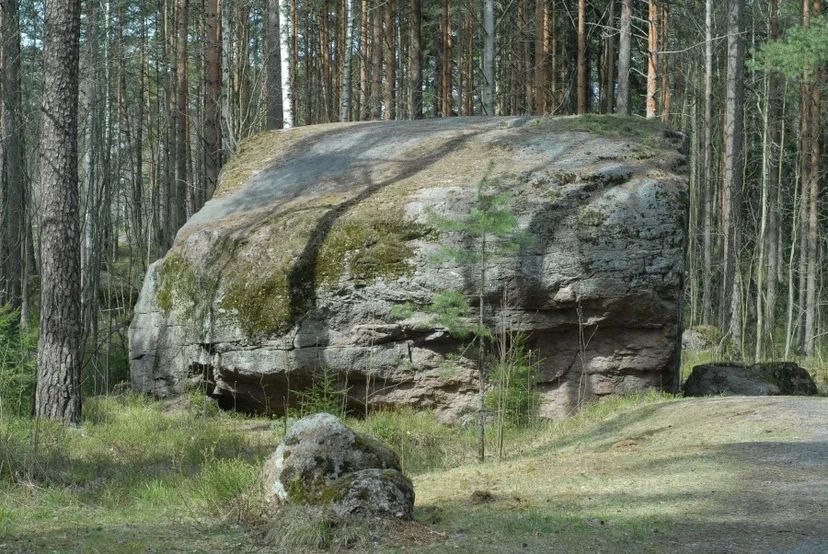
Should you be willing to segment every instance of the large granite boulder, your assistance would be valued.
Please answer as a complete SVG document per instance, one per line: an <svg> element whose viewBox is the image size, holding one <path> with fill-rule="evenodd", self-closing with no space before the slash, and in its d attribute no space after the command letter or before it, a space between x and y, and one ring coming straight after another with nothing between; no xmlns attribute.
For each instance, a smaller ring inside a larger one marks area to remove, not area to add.
<svg viewBox="0 0 828 554"><path fill-rule="evenodd" d="M685 396L734 395L759 396L772 395L816 395L818 391L816 385L807 370L792 362L779 362L759 363L751 365L730 362L707 364L695 366L683 387Z"/></svg>
<svg viewBox="0 0 828 554"><path fill-rule="evenodd" d="M293 503L319 505L329 508L340 517L367 513L411 519L414 501L414 493L411 481L402 474L398 456L372 437L356 433L331 414L321 413L297 421L265 464L262 477L265 500L271 503Z"/></svg>
<svg viewBox="0 0 828 554"><path fill-rule="evenodd" d="M462 240L429 227L429 212L459 216L471 209L476 185L484 176L509 195L521 227L534 238L530 245L494 261L485 284L491 321L525 333L539 363L540 416L562 417L581 399L646 389L677 389L687 198L686 167L682 138L652 122L625 118L592 116L577 118L451 118L410 122L377 122L312 126L266 133L249 140L225 168L215 197L185 224L167 255L149 268L129 332L133 388L160 396L182 393L192 381L204 380L222 405L248 411L281 412L323 372L339 379L353 409L401 406L432 408L448 421L475 409L475 362L463 356L463 344L421 313L399 322L388 313L399 304L427 305L438 290L474 291L477 276L455 263L434 261L440 244ZM509 301L504 311L499 308L505 289Z"/></svg>

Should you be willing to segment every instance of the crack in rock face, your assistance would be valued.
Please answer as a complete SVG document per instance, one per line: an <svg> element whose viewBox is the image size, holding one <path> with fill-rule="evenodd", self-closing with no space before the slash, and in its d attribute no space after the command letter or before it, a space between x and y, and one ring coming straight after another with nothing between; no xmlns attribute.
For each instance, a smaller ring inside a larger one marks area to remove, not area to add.
<svg viewBox="0 0 828 554"><path fill-rule="evenodd" d="M622 118L593 116L589 118L474 117L406 122L375 122L301 127L254 137L226 166L217 194L179 232L169 253L149 267L129 331L133 388L161 397L182 393L198 382L226 408L276 414L300 403L303 393L325 376L347 389L347 406L352 411L403 406L434 409L444 422L461 421L476 409L477 365L467 346L419 309L401 319L393 315L400 306L426 307L439 291L456 291L471 296L478 290L478 273L459 263L435 259L441 245L468 246L461 235L434 230L430 213L459 219L473 207L477 183L484 178L509 197L509 206L530 243L495 257L487 268L485 295L487 322L523 334L537 364L536 387L541 418L563 417L584 399L651 389L676 391L681 330L680 319L686 237L687 171L682 138L652 123Z"/></svg>

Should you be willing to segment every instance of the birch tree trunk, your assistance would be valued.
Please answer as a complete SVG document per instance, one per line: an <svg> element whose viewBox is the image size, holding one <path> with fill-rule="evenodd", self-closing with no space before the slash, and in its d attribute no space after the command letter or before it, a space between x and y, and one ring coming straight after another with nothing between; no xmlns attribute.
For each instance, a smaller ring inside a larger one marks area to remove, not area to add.
<svg viewBox="0 0 828 554"><path fill-rule="evenodd" d="M346 25L346 31L344 53L344 65L342 81L340 119L342 121L350 121L351 105L351 80L353 40L354 30L356 23L356 17L354 9L354 0L347 0L345 13Z"/></svg>
<svg viewBox="0 0 828 554"><path fill-rule="evenodd" d="M267 55L266 62L267 106L266 129L282 129L284 125L282 78L282 60L281 49L282 37L280 15L280 0L268 0L267 9Z"/></svg>

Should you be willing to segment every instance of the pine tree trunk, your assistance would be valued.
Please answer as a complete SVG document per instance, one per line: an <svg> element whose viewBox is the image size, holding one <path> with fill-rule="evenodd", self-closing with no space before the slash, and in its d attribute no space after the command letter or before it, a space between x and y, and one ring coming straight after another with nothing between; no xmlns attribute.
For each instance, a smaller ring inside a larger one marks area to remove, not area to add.
<svg viewBox="0 0 828 554"><path fill-rule="evenodd" d="M485 115L495 115L495 62L494 58L495 54L495 43L494 0L484 0L484 37L483 60L483 89L482 93L483 109ZM471 51L469 55L471 58Z"/></svg>
<svg viewBox="0 0 828 554"><path fill-rule="evenodd" d="M713 286L712 282L713 264L713 246L712 242L713 212L712 147L712 114L713 92L712 0L705 0L705 75L704 120L702 195L702 248L703 252L702 299L702 321L707 324L713 324Z"/></svg>
<svg viewBox="0 0 828 554"><path fill-rule="evenodd" d="M615 76L614 65L616 59L615 54L615 34L612 30L605 34L604 42L605 44L605 54L603 60L602 74L603 76L601 90L601 112L607 114L613 111L613 102L614 80ZM608 24L611 29L615 29L616 20L615 19L615 0L610 0L608 10Z"/></svg>
<svg viewBox="0 0 828 554"><path fill-rule="evenodd" d="M374 3L372 8L373 12L372 58L371 64L372 68L371 98L372 112L371 114L373 119L380 119L382 116L382 52L383 40L382 36L383 18L383 12L379 3Z"/></svg>
<svg viewBox="0 0 828 554"><path fill-rule="evenodd" d="M724 133L724 161L722 187L722 210L723 216L722 227L724 235L723 249L722 308L722 329L730 334L737 357L742 354L740 253L741 242L740 237L741 230L743 131L743 89L744 55L743 43L741 35L744 0L733 0L729 11L728 22L727 66Z"/></svg>
<svg viewBox="0 0 828 554"><path fill-rule="evenodd" d="M657 84L658 24L658 6L654 0L649 0L648 5L648 54L647 77L646 102L646 115L647 119L656 117L657 106L656 104Z"/></svg>
<svg viewBox="0 0 828 554"><path fill-rule="evenodd" d="M809 99L811 120L809 125L811 134L809 142L810 149L805 155L809 157L808 170L808 191L809 195L807 267L805 305L805 327L804 344L806 356L813 357L816 352L816 343L818 312L818 301L817 297L820 243L819 228L820 195L819 184L821 176L822 102L822 68L818 66L814 70ZM813 0L812 15L816 18L822 17L822 0Z"/></svg>
<svg viewBox="0 0 828 554"><path fill-rule="evenodd" d="M290 0L290 27L289 34L290 46L289 50L290 54L290 60L289 79L290 83L289 90L287 91L290 102L290 121L285 121L291 126L299 124L299 116L297 106L297 100L295 92L297 81L299 63L298 60L298 22L297 0Z"/></svg>
<svg viewBox="0 0 828 554"><path fill-rule="evenodd" d="M629 115L629 80L631 57L631 8L632 0L622 0L622 6L620 20L619 53L618 62L618 79L616 103L616 113L625 115Z"/></svg>
<svg viewBox="0 0 828 554"><path fill-rule="evenodd" d="M779 74L772 72L768 74L767 101L767 145L765 149L767 173L767 225L764 240L764 255L766 262L763 274L765 285L764 303L762 317L763 325L757 325L756 358L761 360L768 351L767 345L773 346L773 332L776 326L776 308L779 259L778 255L779 227L781 221L778 215L782 151L780 146L784 121L782 117L782 88ZM779 0L769 0L769 40L778 40L781 35L779 21ZM758 300L763 296L761 292L757 296Z"/></svg>
<svg viewBox="0 0 828 554"><path fill-rule="evenodd" d="M218 177L222 162L221 104L222 94L221 68L222 60L222 28L221 23L220 0L208 0L206 18L206 74L205 99L204 134L204 166L205 178L204 189L205 199L209 198L214 192L218 182Z"/></svg>
<svg viewBox="0 0 828 554"><path fill-rule="evenodd" d="M0 188L0 195L4 199L0 203L0 278L0 305L7 304L13 309L20 309L22 300L23 255L25 210L25 177L23 140L24 136L21 87L21 59L19 13L18 0L1 0L2 16L2 49L3 57L0 116Z"/></svg>
<svg viewBox="0 0 828 554"><path fill-rule="evenodd" d="M448 117L452 115L452 74L451 70L452 66L452 39L451 0L443 0L443 7L442 30L442 60L441 67L442 73L440 82L441 88L440 96L441 98L441 117Z"/></svg>
<svg viewBox="0 0 828 554"><path fill-rule="evenodd" d="M177 21L178 27L177 49L178 54L177 69L177 102L176 161L177 165L176 174L175 199L175 224L174 231L178 230L187 220L187 197L189 186L188 157L188 89L189 85L188 72L188 44L189 0L179 0Z"/></svg>
<svg viewBox="0 0 828 554"><path fill-rule="evenodd" d="M396 118L395 108L396 78L396 51L394 43L395 37L394 28L395 0L385 0L384 10L384 64L385 70L384 93L384 115L385 119L392 120Z"/></svg>
<svg viewBox="0 0 828 554"><path fill-rule="evenodd" d="M524 98L524 113L531 113L533 109L532 82L533 78L531 56L531 46L528 29L528 0L520 0L518 17L520 58L522 62L522 69L521 80L524 90L523 94Z"/></svg>
<svg viewBox="0 0 828 554"><path fill-rule="evenodd" d="M669 86L669 54L667 54L669 47L669 8L667 4L662 5L661 29L660 38L662 43L661 50L661 60L659 66L661 74L661 97L662 101L661 106L662 107L661 120L665 123L669 122L671 103L671 98Z"/></svg>
<svg viewBox="0 0 828 554"><path fill-rule="evenodd" d="M587 77L586 44L585 0L578 0L578 35L577 58L577 114L585 114L587 110Z"/></svg>
<svg viewBox="0 0 828 554"><path fill-rule="evenodd" d="M422 0L411 0L411 25L410 30L411 34L410 57L410 71L409 69L411 95L410 104L410 117L413 119L421 119L423 115L423 32L422 28L423 12L423 7Z"/></svg>
<svg viewBox="0 0 828 554"><path fill-rule="evenodd" d="M80 18L80 0L44 0L44 30L43 37L44 59L40 175L42 220L41 227L41 314L35 413L37 417L55 419L70 424L78 424L81 414L80 377L82 361L82 330L80 306L80 262L78 181L77 172L77 118Z"/></svg>
<svg viewBox="0 0 828 554"><path fill-rule="evenodd" d="M544 115L547 111L547 69L546 65L547 53L548 24L546 0L536 0L536 14L535 61L535 88L534 92L535 108L535 113Z"/></svg>
<svg viewBox="0 0 828 554"><path fill-rule="evenodd" d="M369 104L370 94L370 76L369 59L371 51L368 13L369 9L368 0L361 0L359 53L360 63L359 103L358 116L358 120L367 120L370 116L370 108Z"/></svg>

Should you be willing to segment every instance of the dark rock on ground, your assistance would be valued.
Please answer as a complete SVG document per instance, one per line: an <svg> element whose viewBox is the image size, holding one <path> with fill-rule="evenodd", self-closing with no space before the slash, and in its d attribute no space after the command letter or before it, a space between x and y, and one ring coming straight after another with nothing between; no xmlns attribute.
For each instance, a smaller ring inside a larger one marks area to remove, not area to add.
<svg viewBox="0 0 828 554"><path fill-rule="evenodd" d="M718 363L695 366L690 376L684 384L683 388L685 396L732 395L763 396L768 395L814 395L818 393L816 385L807 370L792 362L775 362L750 365L735 363Z"/></svg>
<svg viewBox="0 0 828 554"><path fill-rule="evenodd" d="M388 515L409 520L412 516L414 494L412 482L401 473L399 456L372 437L354 432L333 415L321 413L298 420L291 428L272 456L265 463L262 479L265 500L272 503L292 503L327 506L339 517L361 514Z"/></svg>
<svg viewBox="0 0 828 554"><path fill-rule="evenodd" d="M443 421L451 421L476 410L476 361L463 355L463 343L420 312L402 322L389 314L399 305L427 306L437 291L475 292L476 275L457 263L436 261L433 255L441 243L459 243L460 237L439 234L429 227L429 212L460 218L473 205L476 183L485 177L509 195L521 229L534 239L526 247L493 260L486 283L490 320L527 334L527 346L537 354L540 417L555 418L569 414L580 399L652 389L677 389L687 201L687 167L681 138L651 122L609 116L472 118L320 125L265 133L249 140L224 169L216 196L185 224L167 255L149 268L130 329L130 359L133 388L161 397L184 393L193 381L201 380L222 406L247 411L281 413L326 370L348 385L350 409L408 406L435 409ZM511 302L504 314L498 308L506 290Z"/></svg>

